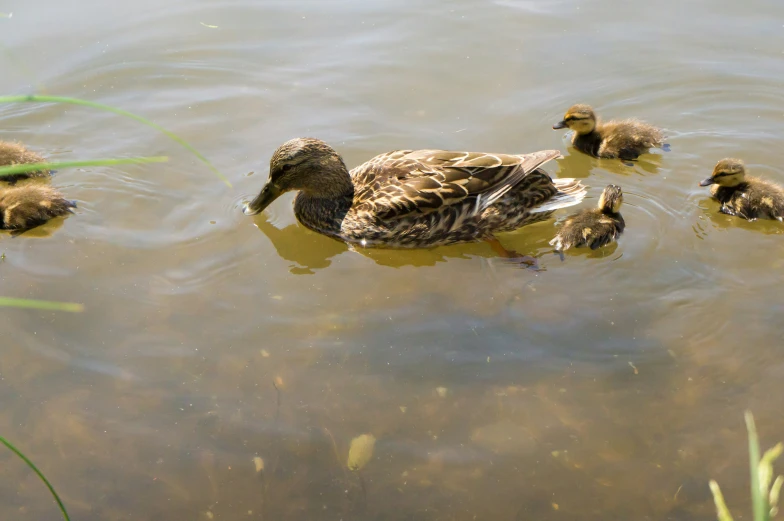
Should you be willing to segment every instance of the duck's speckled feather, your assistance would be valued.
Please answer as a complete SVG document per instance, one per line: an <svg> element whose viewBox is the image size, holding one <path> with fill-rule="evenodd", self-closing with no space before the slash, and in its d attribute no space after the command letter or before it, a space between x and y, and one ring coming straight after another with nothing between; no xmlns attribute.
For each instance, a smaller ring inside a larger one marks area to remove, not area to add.
<svg viewBox="0 0 784 521"><path fill-rule="evenodd" d="M536 206L557 196L564 200L552 209L578 204L585 195L585 187L575 180L554 180L538 166L561 155L558 151L542 151L531 154L513 155L431 150L400 150L379 155L350 171L355 193L352 200L326 200L300 192L295 201L295 214L302 224L316 231L355 243L396 247L436 246L484 239L496 232L509 231L547 218L553 211L536 213Z"/></svg>

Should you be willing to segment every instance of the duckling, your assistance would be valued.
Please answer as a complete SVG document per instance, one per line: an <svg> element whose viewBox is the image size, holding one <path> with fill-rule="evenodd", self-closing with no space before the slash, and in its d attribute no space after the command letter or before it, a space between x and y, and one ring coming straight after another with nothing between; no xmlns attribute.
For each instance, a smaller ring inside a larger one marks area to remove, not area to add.
<svg viewBox="0 0 784 521"><path fill-rule="evenodd" d="M723 204L719 212L729 215L741 217L751 221L761 218L774 219L784 222L784 188L776 184L753 177L747 176L747 170L742 160L733 158L726 158L718 161L710 177L700 182L700 186L711 186L711 195Z"/></svg>
<svg viewBox="0 0 784 521"><path fill-rule="evenodd" d="M664 137L660 129L638 120L632 119L602 123L598 120L593 110L589 105L578 104L569 108L565 114L563 120L553 125L552 129L559 129L568 128L574 131L572 138L572 145L582 152L598 158L619 158L623 160L636 160L638 156L646 152L653 147L661 147L664 151L669 151L669 145L663 143Z"/></svg>
<svg viewBox="0 0 784 521"><path fill-rule="evenodd" d="M75 202L64 199L58 191L48 186L35 184L30 184L22 186L0 189L0 229L11 230L13 235L18 235L45 223L52 218L73 213L71 209L77 206Z"/></svg>
<svg viewBox="0 0 784 521"><path fill-rule="evenodd" d="M28 149L20 143L16 143L0 141L0 166L7 166L21 164L43 163L45 160L42 156ZM0 181L5 181L12 185L19 180L34 177L43 177L51 174L47 169L33 172L14 174L0 177Z"/></svg>
<svg viewBox="0 0 784 521"><path fill-rule="evenodd" d="M584 210L569 217L555 238L551 240L549 244L554 246L559 253L573 246L578 247L589 245L592 250L608 244L615 240L623 231L625 227L625 222L619 211L623 201L623 196L621 188L615 185L608 185L603 191L600 197L597 208Z"/></svg>

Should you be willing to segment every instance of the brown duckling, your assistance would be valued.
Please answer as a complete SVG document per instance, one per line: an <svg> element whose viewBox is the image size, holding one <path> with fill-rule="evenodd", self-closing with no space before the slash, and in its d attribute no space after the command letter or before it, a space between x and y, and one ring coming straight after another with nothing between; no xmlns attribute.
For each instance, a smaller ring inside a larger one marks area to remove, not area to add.
<svg viewBox="0 0 784 521"><path fill-rule="evenodd" d="M3 141L0 141L0 166L7 166L21 164L43 163L46 160L42 156L28 149L23 144ZM39 171L9 175L0 177L0 181L4 181L13 185L19 180L34 177L44 177L51 173L47 170L41 170Z"/></svg>
<svg viewBox="0 0 784 521"><path fill-rule="evenodd" d="M557 235L549 244L554 246L557 251L561 252L572 247L590 246L593 250L612 242L622 233L625 227L625 222L619 211L623 201L623 196L621 188L615 185L608 185L603 191L600 197L597 208L583 210L571 216L567 219Z"/></svg>
<svg viewBox="0 0 784 521"><path fill-rule="evenodd" d="M632 119L602 123L597 118L593 110L589 105L578 104L569 108L565 114L563 120L553 125L552 129L559 129L568 128L574 131L572 138L572 145L582 152L598 158L619 158L623 160L634 160L653 147L659 147L666 151L670 150L668 145L663 143L664 137L660 129L638 120Z"/></svg>
<svg viewBox="0 0 784 521"><path fill-rule="evenodd" d="M733 158L726 158L718 161L710 177L700 182L700 186L711 186L711 195L723 204L719 212L729 215L738 216L751 221L762 218L784 221L784 188L778 185L755 177L747 176L747 170L742 160Z"/></svg>
<svg viewBox="0 0 784 521"><path fill-rule="evenodd" d="M0 229L11 230L13 235L18 235L45 223L52 218L73 213L71 209L77 207L75 202L64 199L60 193L52 187L36 184L28 184L23 186L6 188L0 188Z"/></svg>

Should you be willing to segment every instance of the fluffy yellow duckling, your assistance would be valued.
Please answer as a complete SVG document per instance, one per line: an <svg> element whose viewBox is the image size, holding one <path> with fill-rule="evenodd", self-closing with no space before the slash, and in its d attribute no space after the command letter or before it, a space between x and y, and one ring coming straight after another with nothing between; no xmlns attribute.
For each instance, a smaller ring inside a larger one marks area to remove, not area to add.
<svg viewBox="0 0 784 521"><path fill-rule="evenodd" d="M45 163L45 159L40 155L28 149L23 145L19 143L0 141L0 166L7 166L19 164ZM44 177L51 173L47 170L16 174L0 177L0 181L3 181L13 185L19 180L34 177Z"/></svg>
<svg viewBox="0 0 784 521"><path fill-rule="evenodd" d="M28 184L23 186L15 187L0 188L0 229L11 230L12 235L18 235L45 223L52 218L73 213L71 209L77 207L75 202L64 199L58 191L48 186L35 184Z"/></svg>
<svg viewBox="0 0 784 521"><path fill-rule="evenodd" d="M650 148L659 147L666 151L670 150L668 145L663 143L664 137L660 129L639 120L631 119L603 123L598 120L593 110L589 105L577 104L568 109L564 116L563 120L553 125L552 129L559 129L568 128L574 131L572 138L572 145L582 152L598 158L619 158L623 160L636 160L639 155L648 152Z"/></svg>
<svg viewBox="0 0 784 521"><path fill-rule="evenodd" d="M778 185L755 177L747 176L747 170L742 160L733 158L726 158L718 161L710 177L700 182L700 186L711 186L711 195L722 204L720 212L730 215L741 217L751 221L761 218L784 221L784 188Z"/></svg>
<svg viewBox="0 0 784 521"><path fill-rule="evenodd" d="M619 211L623 201L623 196L621 188L615 185L608 185L603 191L600 197L597 208L583 210L571 216L567 219L557 235L549 244L554 246L557 251L561 252L572 247L590 246L593 250L615 241L625 228L625 222Z"/></svg>

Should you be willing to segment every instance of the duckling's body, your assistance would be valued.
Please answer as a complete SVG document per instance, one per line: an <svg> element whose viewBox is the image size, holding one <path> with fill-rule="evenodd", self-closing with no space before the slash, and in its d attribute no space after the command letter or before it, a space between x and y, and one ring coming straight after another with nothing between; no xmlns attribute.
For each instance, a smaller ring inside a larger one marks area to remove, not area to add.
<svg viewBox="0 0 784 521"><path fill-rule="evenodd" d="M608 185L601 194L597 208L580 211L567 219L557 235L549 244L553 245L558 252L574 247L589 246L594 250L615 241L625 228L625 221L619 212L623 199L621 188L614 185Z"/></svg>
<svg viewBox="0 0 784 521"><path fill-rule="evenodd" d="M711 176L700 183L701 186L711 186L711 195L722 204L720 212L730 215L742 217L750 221L760 218L784 221L784 187L755 177L748 176L745 164L739 159L727 158L719 161L715 167Z"/></svg>
<svg viewBox="0 0 784 521"><path fill-rule="evenodd" d="M401 248L427 247L491 239L494 233L513 230L527 224L545 219L556 209L577 204L585 197L585 186L573 179L553 179L538 167L561 154L557 151L542 151L529 154L513 155L427 150L401 150L379 155L349 172L340 156L324 142L310 138L297 138L281 145L270 160L270 178L257 198L245 206L245 213L251 215L259 213L281 194L290 190L299 190L294 206L295 215L302 224L315 231L350 243Z"/></svg>
<svg viewBox="0 0 784 521"><path fill-rule="evenodd" d="M663 142L664 137L660 129L639 120L631 119L601 123L590 106L582 104L572 106L566 113L562 121L553 125L553 129L569 128L574 131L571 139L574 147L587 154L601 158L619 158L623 160L634 160L654 147L668 147Z"/></svg>
<svg viewBox="0 0 784 521"><path fill-rule="evenodd" d="M0 229L10 230L15 234L19 234L43 224L53 218L66 215L72 212L71 208L76 208L75 202L64 199L58 191L48 186L33 184L28 184L23 186L6 188L0 188Z"/></svg>
<svg viewBox="0 0 784 521"><path fill-rule="evenodd" d="M42 156L28 149L20 143L16 143L0 141L0 166L7 166L21 164L27 164L42 163L46 161ZM51 173L47 170L41 170L39 171L9 175L7 176L0 176L0 180L14 185L18 180L34 177L45 177Z"/></svg>

